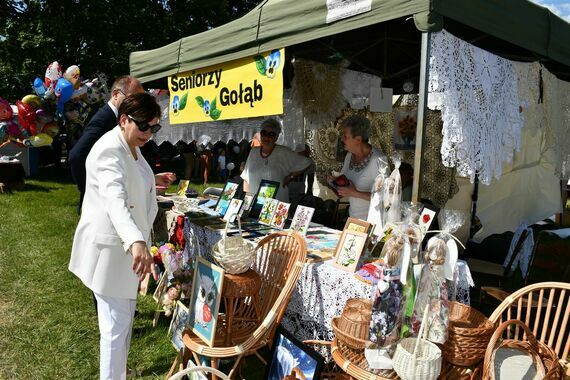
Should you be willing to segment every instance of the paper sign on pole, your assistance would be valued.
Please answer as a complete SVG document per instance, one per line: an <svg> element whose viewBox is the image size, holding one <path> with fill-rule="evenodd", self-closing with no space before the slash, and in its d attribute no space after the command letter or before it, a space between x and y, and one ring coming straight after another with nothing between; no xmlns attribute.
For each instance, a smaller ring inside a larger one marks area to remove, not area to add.
<svg viewBox="0 0 570 380"><path fill-rule="evenodd" d="M283 83L284 49L280 49L218 65L173 75L168 78L170 94L169 112L170 124L176 124L211 121L281 114L283 110Z"/></svg>

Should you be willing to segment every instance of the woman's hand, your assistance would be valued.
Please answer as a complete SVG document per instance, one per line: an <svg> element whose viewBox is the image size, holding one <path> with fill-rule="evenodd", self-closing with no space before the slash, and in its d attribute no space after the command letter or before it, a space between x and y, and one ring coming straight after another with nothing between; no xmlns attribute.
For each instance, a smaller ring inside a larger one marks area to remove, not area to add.
<svg viewBox="0 0 570 380"><path fill-rule="evenodd" d="M336 189L340 197L354 197L358 195L358 191L355 187L351 180L347 186L337 187L336 188Z"/></svg>
<svg viewBox="0 0 570 380"><path fill-rule="evenodd" d="M145 242L137 241L132 244L130 249L133 259L133 264L132 266L133 270L137 276L141 277L148 273L152 273L155 279L158 277L154 264L153 258L149 251Z"/></svg>
<svg viewBox="0 0 570 380"><path fill-rule="evenodd" d="M166 172L164 173L160 173L155 175L155 184L158 186L163 186L167 187L171 184L176 180L176 176L175 173L170 172Z"/></svg>

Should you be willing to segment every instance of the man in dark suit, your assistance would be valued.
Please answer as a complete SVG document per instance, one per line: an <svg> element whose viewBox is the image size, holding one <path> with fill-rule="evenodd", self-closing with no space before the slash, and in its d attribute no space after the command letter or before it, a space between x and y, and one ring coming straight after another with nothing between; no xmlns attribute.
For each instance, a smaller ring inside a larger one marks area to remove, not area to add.
<svg viewBox="0 0 570 380"><path fill-rule="evenodd" d="M80 192L78 211L80 211L85 191L86 177L85 161L91 149L97 140L117 125L117 119L118 109L122 102L128 95L144 91L140 81L131 76L122 76L117 78L113 84L111 91L111 98L107 104L98 110L86 126L82 135L69 153L69 161L72 177Z"/></svg>

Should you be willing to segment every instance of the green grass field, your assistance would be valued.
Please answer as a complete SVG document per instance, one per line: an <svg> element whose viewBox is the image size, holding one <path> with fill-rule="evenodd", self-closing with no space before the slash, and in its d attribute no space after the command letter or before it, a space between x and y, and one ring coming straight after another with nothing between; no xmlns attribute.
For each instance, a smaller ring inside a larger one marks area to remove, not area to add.
<svg viewBox="0 0 570 380"><path fill-rule="evenodd" d="M44 169L40 178L26 181L25 189L0 195L0 379L98 379L98 367L99 335L91 293L78 279L67 270L73 236L78 219L76 208L79 194L74 184L64 175L52 168ZM156 304L149 294L145 297L139 297L129 358L129 367L137 371L136 378L149 379L164 378L175 356L175 351L167 337L169 319L162 316L157 327L151 327ZM204 186L191 185L201 193Z"/></svg>

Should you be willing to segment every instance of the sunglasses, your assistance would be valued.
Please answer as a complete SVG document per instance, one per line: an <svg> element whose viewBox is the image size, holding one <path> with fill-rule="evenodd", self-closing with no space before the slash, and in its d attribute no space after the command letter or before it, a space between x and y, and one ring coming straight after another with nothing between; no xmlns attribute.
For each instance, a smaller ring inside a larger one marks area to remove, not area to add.
<svg viewBox="0 0 570 380"><path fill-rule="evenodd" d="M158 132L161 128L161 124L150 125L147 123L141 123L129 115L127 115L128 118L136 124L140 132L145 132L150 129L153 134Z"/></svg>
<svg viewBox="0 0 570 380"><path fill-rule="evenodd" d="M276 133L271 131L261 130L260 133L261 136L265 136L269 137L274 138L276 137Z"/></svg>

